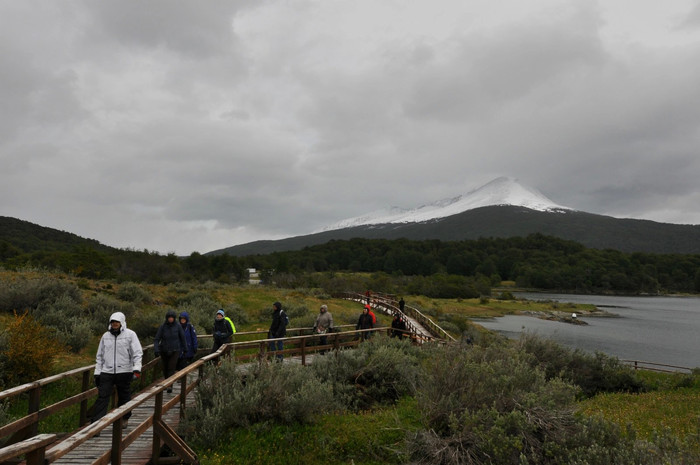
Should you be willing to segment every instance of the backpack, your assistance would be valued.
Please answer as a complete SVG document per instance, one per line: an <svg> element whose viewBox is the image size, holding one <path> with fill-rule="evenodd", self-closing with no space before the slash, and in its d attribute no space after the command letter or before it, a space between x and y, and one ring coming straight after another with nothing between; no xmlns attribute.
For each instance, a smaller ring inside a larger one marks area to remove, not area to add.
<svg viewBox="0 0 700 465"><path fill-rule="evenodd" d="M290 324L289 323L290 321L286 313L282 310L280 310L280 324L284 327L285 327Z"/></svg>
<svg viewBox="0 0 700 465"><path fill-rule="evenodd" d="M225 317L225 319L229 324L231 328L233 333L236 333L235 325L229 317Z"/></svg>

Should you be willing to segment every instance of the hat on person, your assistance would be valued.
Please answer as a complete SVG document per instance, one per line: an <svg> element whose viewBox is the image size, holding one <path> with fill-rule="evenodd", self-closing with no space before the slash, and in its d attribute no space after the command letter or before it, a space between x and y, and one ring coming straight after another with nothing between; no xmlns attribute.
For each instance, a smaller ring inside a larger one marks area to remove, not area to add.
<svg viewBox="0 0 700 465"><path fill-rule="evenodd" d="M326 310L328 309L327 305L323 304L325 305L321 305L320 309L322 310Z"/></svg>
<svg viewBox="0 0 700 465"><path fill-rule="evenodd" d="M220 315L225 316L225 313L223 309L219 309L217 312L217 314L222 314Z"/></svg>
<svg viewBox="0 0 700 465"><path fill-rule="evenodd" d="M275 307L277 309L281 309L281 307L282 307L280 302L275 302L274 304L273 302L273 307Z"/></svg>

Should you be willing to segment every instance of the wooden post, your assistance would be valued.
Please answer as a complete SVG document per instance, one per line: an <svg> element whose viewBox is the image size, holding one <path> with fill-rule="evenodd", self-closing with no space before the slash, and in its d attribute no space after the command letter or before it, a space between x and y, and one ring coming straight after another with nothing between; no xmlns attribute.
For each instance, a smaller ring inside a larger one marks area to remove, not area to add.
<svg viewBox="0 0 700 465"><path fill-rule="evenodd" d="M38 412L40 408L41 386L39 385L29 391L28 414L30 415L33 413ZM38 420L31 423L26 429L25 436L23 439L35 436L38 434Z"/></svg>
<svg viewBox="0 0 700 465"><path fill-rule="evenodd" d="M122 451L122 424L123 418L119 418L112 423L112 444L110 458L112 465L121 465Z"/></svg>
<svg viewBox="0 0 700 465"><path fill-rule="evenodd" d="M305 366L306 364L306 338L302 338L304 339L301 339L301 362L302 366Z"/></svg>
<svg viewBox="0 0 700 465"><path fill-rule="evenodd" d="M85 425L88 421L87 417L88 403L88 399L83 399L80 404L80 411L79 426ZM82 375L82 391L80 392L85 392L91 388L90 377L90 371L84 371Z"/></svg>
<svg viewBox="0 0 700 465"><path fill-rule="evenodd" d="M15 463L15 459L20 456L26 454L26 465L44 465L45 459L45 450L48 445L54 442L56 438L56 434L40 434L31 438L12 445L0 448L0 463Z"/></svg>
<svg viewBox="0 0 700 465"><path fill-rule="evenodd" d="M265 357L265 349L266 343L262 342L264 343L260 343L259 348L260 346L259 353L259 360L262 361Z"/></svg>
<svg viewBox="0 0 700 465"><path fill-rule="evenodd" d="M186 407L187 387L187 375L184 375L180 380L180 417L182 420L185 416Z"/></svg>
<svg viewBox="0 0 700 465"><path fill-rule="evenodd" d="M162 421L163 390L162 390L156 394L155 401L155 405L153 419L153 433L152 452L152 456L151 460L154 465L158 465L160 456L161 441L156 428L155 427L156 423Z"/></svg>

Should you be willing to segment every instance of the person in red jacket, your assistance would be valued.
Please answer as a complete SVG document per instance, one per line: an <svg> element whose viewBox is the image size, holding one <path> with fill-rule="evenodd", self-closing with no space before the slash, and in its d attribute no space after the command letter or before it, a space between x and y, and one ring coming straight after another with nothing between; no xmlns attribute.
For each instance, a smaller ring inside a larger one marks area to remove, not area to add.
<svg viewBox="0 0 700 465"><path fill-rule="evenodd" d="M369 306L367 304L363 309L363 313L359 317L356 327L357 330L369 329L373 328L372 317L369 315L368 310ZM368 339L371 331L361 332L361 339L364 340Z"/></svg>
<svg viewBox="0 0 700 465"><path fill-rule="evenodd" d="M376 316L373 312L370 305L365 305L365 308L368 310L368 314L371 316L372 320L373 326L377 324L376 323L377 321Z"/></svg>

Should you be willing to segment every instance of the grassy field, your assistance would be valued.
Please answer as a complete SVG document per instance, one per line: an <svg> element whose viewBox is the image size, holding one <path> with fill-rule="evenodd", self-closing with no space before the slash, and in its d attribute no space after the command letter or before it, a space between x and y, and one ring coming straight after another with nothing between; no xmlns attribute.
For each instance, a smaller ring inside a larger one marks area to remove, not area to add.
<svg viewBox="0 0 700 465"><path fill-rule="evenodd" d="M673 436L686 441L700 450L700 375L667 374L647 371L641 371L637 373L654 389L648 392L636 394L618 393L604 393L579 403L581 413L587 415L600 415L624 428L632 427L639 439L650 439L659 434L666 432Z"/></svg>
<svg viewBox="0 0 700 465"><path fill-rule="evenodd" d="M353 414L326 415L319 418L317 424L286 426L268 424L232 430L228 438L217 447L198 452L201 465L258 464L282 463L290 465L307 465L338 463L353 463L357 465L392 464L405 463L406 459L401 452L407 431L420 428L420 421L415 399L400 400L396 406Z"/></svg>
<svg viewBox="0 0 700 465"><path fill-rule="evenodd" d="M285 426L264 424L247 429L231 431L228 440L199 452L202 464L255 463L346 463L365 464L406 462L400 451L407 432L420 427L420 420L414 399L403 399L395 406L360 413L322 416L314 425ZM646 380L655 390L639 394L603 394L581 402L578 410L585 415L601 415L624 428L631 426L639 438L647 439L663 432L700 447L700 382L698 378L646 373ZM268 328L271 304L278 300L287 308L305 308L306 312L292 319L291 327L311 327L321 304L327 304L337 325L355 323L363 307L360 303L330 298L320 290L298 290L246 285L229 285L214 283L167 285L141 285L153 300L138 306L139 314L163 315L166 309L175 307L179 299L194 293L205 293L223 307L235 304L245 311L249 322L237 326L238 331L264 330ZM407 304L417 308L437 321L491 317L520 313L596 313L595 306L517 300L481 299L435 299L422 296L404 296ZM19 280L49 278L73 283L80 289L86 302L99 294L117 299L122 283L81 279L66 275L40 272L16 272L0 271L0 281L8 283ZM94 355L100 334L96 334L90 344L78 353L65 352L54 359L53 374L94 363ZM12 312L1 312L0 317L0 331L13 319ZM390 317L377 314L381 325L390 325ZM194 322L200 327L206 327L209 322ZM217 308L210 308L212 317ZM153 341L143 340L144 345Z"/></svg>

